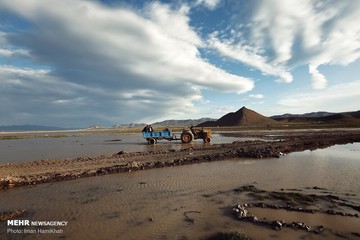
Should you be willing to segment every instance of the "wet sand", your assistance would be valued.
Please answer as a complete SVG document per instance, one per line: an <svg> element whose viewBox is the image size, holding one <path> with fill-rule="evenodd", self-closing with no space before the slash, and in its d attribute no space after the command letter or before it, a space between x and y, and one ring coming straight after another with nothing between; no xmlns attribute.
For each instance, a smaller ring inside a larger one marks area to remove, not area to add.
<svg viewBox="0 0 360 240"><path fill-rule="evenodd" d="M358 154L360 150L360 144L339 145L324 149L292 153L279 158L259 159L242 158L143 171L135 171L54 183L26 186L0 191L0 212L19 209L26 209L24 215L14 219L47 220L68 220L70 225L60 228L65 231L61 234L27 234L17 235L4 233L4 223L0 221L0 239L200 239L217 232L230 232L235 231L244 232L254 239L358 239L357 234L360 227L360 219L354 215L359 214L360 198L360 182ZM233 207L239 205L248 204L249 215L272 222L281 220L287 223L303 223L315 231L320 226L325 227L321 233L286 227L275 231L271 225L263 225L239 219L233 214ZM315 210L315 212L299 211L298 208Z"/></svg>
<svg viewBox="0 0 360 240"><path fill-rule="evenodd" d="M278 132L261 132L256 135L258 137L264 134L263 138L271 139L266 141L236 141L232 143L222 144L183 145L181 149L158 150L143 152L132 152L128 153L123 151L110 155L104 155L96 157L79 157L74 159L42 160L20 163L0 164L0 188L4 189L13 187L57 181L61 181L114 173L134 171L206 162L217 161L235 158L269 158L276 157L293 152L323 148L337 144L344 144L356 142L360 142L360 130L324 130L322 131L296 131L286 132L282 131ZM250 133L243 133L231 133L237 136L249 137Z"/></svg>

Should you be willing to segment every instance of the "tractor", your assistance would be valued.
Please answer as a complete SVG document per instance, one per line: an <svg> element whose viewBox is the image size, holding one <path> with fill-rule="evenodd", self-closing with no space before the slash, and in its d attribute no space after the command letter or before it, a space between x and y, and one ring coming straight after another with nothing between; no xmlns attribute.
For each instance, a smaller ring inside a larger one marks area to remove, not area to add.
<svg viewBox="0 0 360 240"><path fill-rule="evenodd" d="M167 128L162 131L154 131L147 128L149 126L147 126L142 131L144 139L151 145L156 144L158 140L164 139L170 141L177 140L181 140L183 144L184 143L189 143L197 139L203 139L204 143L209 143L211 140L211 130L197 129L196 129L192 126L191 125L190 130L186 130L184 129L181 134L181 136L179 139L174 133L173 135L172 131Z"/></svg>
<svg viewBox="0 0 360 240"><path fill-rule="evenodd" d="M183 130L183 131L180 138L183 144L184 143L189 143L194 140L199 139L203 139L204 143L209 143L211 140L211 130L204 130L203 127L200 131L200 129L196 129L192 126L191 125L190 130Z"/></svg>

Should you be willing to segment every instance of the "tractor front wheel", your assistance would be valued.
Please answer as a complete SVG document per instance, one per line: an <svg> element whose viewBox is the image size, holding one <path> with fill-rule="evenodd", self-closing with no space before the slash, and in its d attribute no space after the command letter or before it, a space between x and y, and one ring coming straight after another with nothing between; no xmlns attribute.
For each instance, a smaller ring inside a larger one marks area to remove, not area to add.
<svg viewBox="0 0 360 240"><path fill-rule="evenodd" d="M208 143L212 140L208 137L204 137L206 138L203 138L204 143Z"/></svg>

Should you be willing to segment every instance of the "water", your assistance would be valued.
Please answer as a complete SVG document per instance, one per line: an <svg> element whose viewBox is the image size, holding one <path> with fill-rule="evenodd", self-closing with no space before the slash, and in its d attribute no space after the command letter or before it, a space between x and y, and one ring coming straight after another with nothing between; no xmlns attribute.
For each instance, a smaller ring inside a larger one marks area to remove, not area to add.
<svg viewBox="0 0 360 240"><path fill-rule="evenodd" d="M310 235L305 232L286 229L279 232L235 220L230 213L232 205L246 202L248 199L233 193L232 189L248 184L255 184L259 189L274 190L295 188L304 190L315 185L360 205L360 161L359 157L360 143L335 146L325 149L295 153L276 159L253 160L249 159L239 159L166 168L110 175L21 188L0 192L0 211L19 209L27 209L27 215L23 218L33 220L64 220L69 221L68 227L62 227L65 233L57 235L25 235L17 236L4 233L6 226L1 225L0 239L10 238L15 239L56 239L60 238L71 239L185 239L197 239L219 231L242 231L257 239L337 239L327 233L319 235ZM258 215L293 220L298 219L316 225L323 225L339 231L356 232L360 229L360 219L354 218L316 214L294 213L282 211L252 209ZM195 219L195 224L186 223L184 213L188 211L197 211L201 213L189 213L189 216Z"/></svg>
<svg viewBox="0 0 360 240"><path fill-rule="evenodd" d="M0 163L18 162L31 161L45 159L55 159L74 158L84 156L90 156L111 155L120 151L133 152L154 150L173 149L178 150L182 148L187 148L193 145L202 145L204 144L202 140L198 140L194 141L190 144L181 144L181 141L173 141L161 140L155 145L148 145L141 134L99 134L77 135L71 135L71 134L66 137L56 138L37 138L13 140L0 140ZM211 144L224 143L230 143L234 141L243 141L255 139L256 138L249 138L227 137L214 133Z"/></svg>

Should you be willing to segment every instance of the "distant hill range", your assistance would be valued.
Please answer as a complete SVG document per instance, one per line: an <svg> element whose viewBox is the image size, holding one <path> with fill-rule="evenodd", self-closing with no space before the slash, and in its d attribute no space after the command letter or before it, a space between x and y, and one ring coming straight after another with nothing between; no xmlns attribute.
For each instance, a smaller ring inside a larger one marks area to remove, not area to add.
<svg viewBox="0 0 360 240"><path fill-rule="evenodd" d="M167 126L165 127L176 126L189 126L193 125L195 126L203 122L214 120L216 120L217 119L207 118L202 118L200 119L196 119L176 120L167 120L159 122L151 123L151 125L157 127L157 126L162 127ZM113 126L113 128L141 128L148 124L144 123L130 123L128 124L118 124Z"/></svg>
<svg viewBox="0 0 360 240"><path fill-rule="evenodd" d="M285 118L300 117L310 117L308 118L317 117L324 117L336 114L338 113L333 113L322 111L318 111L320 112L314 112L302 114L291 114L287 113L282 115L279 115L271 116L272 119L281 119Z"/></svg>
<svg viewBox="0 0 360 240"><path fill-rule="evenodd" d="M143 127L148 124L142 123L130 123L128 124L118 124L113 126L113 128L136 128Z"/></svg>
<svg viewBox="0 0 360 240"><path fill-rule="evenodd" d="M316 112L304 114L288 114L273 116L271 118L280 122L285 123L294 123L299 122L318 123L341 124L359 124L360 122L360 111L356 111L354 112L333 113L325 112Z"/></svg>
<svg viewBox="0 0 360 240"><path fill-rule="evenodd" d="M301 114L287 114L274 116L270 117L266 117L252 110L245 107L243 107L236 112L232 112L225 115L215 121L207 121L197 125L197 126L202 127L229 126L271 126L284 124L291 123L314 123L321 124L319 123L336 124L360 124L360 111L352 112L337 113L323 112L316 112Z"/></svg>
<svg viewBox="0 0 360 240"><path fill-rule="evenodd" d="M12 125L8 126L0 126L0 131L41 131L58 130L70 130L68 129L62 128L50 126L31 125L30 125Z"/></svg>
<svg viewBox="0 0 360 240"><path fill-rule="evenodd" d="M160 122L156 122L151 125L156 126L191 126L191 125L195 126L200 124L204 122L211 121L213 121L217 119L207 118L202 118L200 119L195 119L177 120L167 120Z"/></svg>

